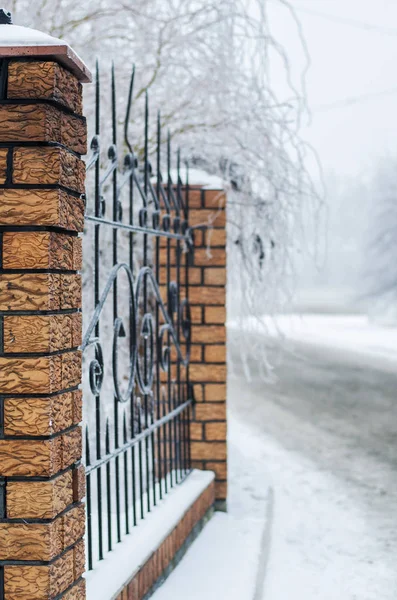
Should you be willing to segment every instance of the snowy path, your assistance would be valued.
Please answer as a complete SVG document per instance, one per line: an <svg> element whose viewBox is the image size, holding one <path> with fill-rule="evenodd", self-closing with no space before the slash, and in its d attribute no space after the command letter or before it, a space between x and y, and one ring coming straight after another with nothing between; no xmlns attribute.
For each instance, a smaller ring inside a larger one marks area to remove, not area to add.
<svg viewBox="0 0 397 600"><path fill-rule="evenodd" d="M156 600L194 600L378 600L397 600L397 375L390 361L374 361L371 352L349 352L306 338L309 344L296 344L294 353L287 353L276 370L279 379L274 385L266 384L258 377L248 385L240 372L235 372L229 383L230 521L223 517L209 524L202 537L193 544L185 559L155 596ZM228 569L218 569L215 554L221 554ZM230 331L230 343L238 341L237 331ZM380 349L387 354L388 350L382 342ZM208 583L217 576L217 585ZM238 584L241 579L245 584L242 589ZM261 594L257 587L264 583ZM195 592L186 593L187 586Z"/></svg>
<svg viewBox="0 0 397 600"><path fill-rule="evenodd" d="M397 574L395 563L397 548L397 375L358 365L357 358L351 363L344 354L340 358L324 349L300 346L298 356L288 355L278 369L279 382L271 386L257 380L248 387L241 377L234 378L230 387L232 435L256 445L256 460L263 461L273 494L272 519L265 584L264 600L394 600L397 596Z"/></svg>

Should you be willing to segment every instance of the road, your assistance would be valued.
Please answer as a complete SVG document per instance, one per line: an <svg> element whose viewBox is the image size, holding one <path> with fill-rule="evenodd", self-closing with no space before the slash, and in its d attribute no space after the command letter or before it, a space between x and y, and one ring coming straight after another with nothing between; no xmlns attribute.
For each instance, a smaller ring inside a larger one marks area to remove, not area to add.
<svg viewBox="0 0 397 600"><path fill-rule="evenodd" d="M256 452L256 462L260 461L270 489L271 506L263 507L267 512L268 522L265 534L262 561L265 600L396 600L397 593L397 374L355 361L350 357L328 351L301 346L285 355L276 370L277 383L265 384L257 373L248 385L242 374L235 370L229 381L229 403L232 419L261 441L261 450Z"/></svg>

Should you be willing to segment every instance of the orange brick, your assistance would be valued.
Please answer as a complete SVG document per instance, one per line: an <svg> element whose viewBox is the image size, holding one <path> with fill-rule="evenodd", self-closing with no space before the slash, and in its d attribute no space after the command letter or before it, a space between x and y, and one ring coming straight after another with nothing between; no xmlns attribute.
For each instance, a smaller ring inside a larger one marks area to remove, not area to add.
<svg viewBox="0 0 397 600"><path fill-rule="evenodd" d="M197 304L204 305L225 305L226 301L226 291L224 287L198 286L192 286L189 291L189 296L190 304L193 305Z"/></svg>
<svg viewBox="0 0 397 600"><path fill-rule="evenodd" d="M218 423L205 423L205 439L208 441L225 441L227 437L227 427L225 422Z"/></svg>
<svg viewBox="0 0 397 600"><path fill-rule="evenodd" d="M204 468L211 471L215 472L216 478L222 480L226 480L227 478L227 463L225 462L206 462Z"/></svg>
<svg viewBox="0 0 397 600"><path fill-rule="evenodd" d="M222 421L226 420L226 402L218 403L211 402L209 403L198 403L195 409L196 410L195 419L198 421Z"/></svg>
<svg viewBox="0 0 397 600"><path fill-rule="evenodd" d="M191 208L200 208L202 205L202 195L201 188L191 188L190 186L189 193L189 200L188 200L190 209Z"/></svg>
<svg viewBox="0 0 397 600"><path fill-rule="evenodd" d="M227 276L226 269L222 268L206 268L204 271L204 285L213 285L225 287L226 283Z"/></svg>
<svg viewBox="0 0 397 600"><path fill-rule="evenodd" d="M192 460L226 460L227 456L227 447L225 442L203 442L193 441L191 444L191 454Z"/></svg>
<svg viewBox="0 0 397 600"><path fill-rule="evenodd" d="M206 343L223 344L226 340L226 329L224 326L216 325L205 325L201 326L192 326L192 342L195 343L200 343L198 342Z"/></svg>
<svg viewBox="0 0 397 600"><path fill-rule="evenodd" d="M191 346L190 357L190 362L193 363L201 363L202 361L202 357L203 353L201 345L193 345Z"/></svg>
<svg viewBox="0 0 397 600"><path fill-rule="evenodd" d="M225 228L216 229L214 228L209 228L204 232L203 237L203 243L206 247L208 245L212 247L222 246L226 246L227 234Z"/></svg>
<svg viewBox="0 0 397 600"><path fill-rule="evenodd" d="M227 393L226 384L221 385L213 384L207 384L205 387L205 401L209 402L210 401L226 401L226 395Z"/></svg>
<svg viewBox="0 0 397 600"><path fill-rule="evenodd" d="M189 211L189 222L190 226L205 225L217 227L224 227L226 224L226 212L208 209L194 209Z"/></svg>
<svg viewBox="0 0 397 600"><path fill-rule="evenodd" d="M202 402L204 399L204 386L199 384L195 384L194 387L194 393L195 401L198 402Z"/></svg>
<svg viewBox="0 0 397 600"><path fill-rule="evenodd" d="M226 365L212 364L195 364L193 363L190 368L190 380L193 382L197 382L201 381L206 382L222 382L226 380L227 371L226 369Z"/></svg>
<svg viewBox="0 0 397 600"><path fill-rule="evenodd" d="M197 324L201 324L203 321L203 308L200 306L194 306L192 307L191 308L191 315L192 323Z"/></svg>
<svg viewBox="0 0 397 600"><path fill-rule="evenodd" d="M207 305L204 309L204 319L206 324L224 324L226 321L226 307L207 307Z"/></svg>
<svg viewBox="0 0 397 600"><path fill-rule="evenodd" d="M215 483L216 497L217 500L223 500L227 498L227 482L216 481Z"/></svg>
<svg viewBox="0 0 397 600"><path fill-rule="evenodd" d="M205 463L202 461L192 461L191 465L192 469L197 469L201 470L205 469ZM208 470L212 470L214 469L210 469Z"/></svg>
<svg viewBox="0 0 397 600"><path fill-rule="evenodd" d="M205 248L197 248L194 253L194 264L197 266L214 266L212 265L222 266L226 264L226 250L223 248L213 248L209 251Z"/></svg>
<svg viewBox="0 0 397 600"><path fill-rule="evenodd" d="M204 201L205 207L210 208L224 208L226 205L226 194L224 190L209 190L205 189L204 192Z"/></svg>
<svg viewBox="0 0 397 600"><path fill-rule="evenodd" d="M189 270L189 285L196 285L201 284L202 280L202 267L190 267ZM165 264L160 267L159 278L160 284L162 285L167 283L167 273ZM182 265L180 272L180 278L182 289L183 292L183 286L185 282L184 267ZM176 272L175 268L172 268L170 274L170 281L176 281Z"/></svg>
<svg viewBox="0 0 397 600"><path fill-rule="evenodd" d="M205 353L204 355L206 363L226 363L226 345L225 344L221 345L210 345L205 347Z"/></svg>
<svg viewBox="0 0 397 600"><path fill-rule="evenodd" d="M196 440L200 441L203 440L203 424L199 423L192 422L190 425L190 436L192 440Z"/></svg>

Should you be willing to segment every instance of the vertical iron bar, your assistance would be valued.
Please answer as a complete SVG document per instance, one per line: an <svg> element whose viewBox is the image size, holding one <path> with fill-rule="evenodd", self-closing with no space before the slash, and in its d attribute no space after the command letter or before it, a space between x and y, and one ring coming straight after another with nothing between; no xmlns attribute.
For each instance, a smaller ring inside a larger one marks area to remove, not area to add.
<svg viewBox="0 0 397 600"><path fill-rule="evenodd" d="M11 59L5 58L1 59L0 60L0 100L3 100L7 98L8 75L8 70L9 60Z"/></svg>
<svg viewBox="0 0 397 600"><path fill-rule="evenodd" d="M140 496L140 509L141 519L144 519L144 513L143 490L143 470L142 441L139 441L139 450L138 454L139 466L139 474ZM140 398L137 398L138 422L138 434L142 433L142 408Z"/></svg>
<svg viewBox="0 0 397 600"><path fill-rule="evenodd" d="M129 182L129 224L133 226L134 220L134 187L135 165L135 159L132 146L128 134L130 115L132 105L135 71L135 65L133 65L129 89L127 104L127 108L124 125L124 139L132 158L131 171ZM137 525L136 488L136 463L135 446L131 447L131 472L132 480L133 526ZM133 388L130 398L130 424L131 438L135 438L135 394ZM129 320L130 328L130 360L133 358L131 354L133 346L136 342L135 335L135 324L133 321L133 306L130 302ZM133 233L129 231L129 267L132 274L134 273L133 259L134 255L133 249L134 243Z"/></svg>
<svg viewBox="0 0 397 600"><path fill-rule="evenodd" d="M91 570L93 566L92 553L92 510L91 487L91 476L89 473L86 478L86 500L87 522L87 549L88 569ZM87 467L91 465L90 459L89 438L89 434L88 427L86 427L85 436L85 463Z"/></svg>
<svg viewBox="0 0 397 600"><path fill-rule="evenodd" d="M148 189L148 177L149 175L148 164L148 93L146 89L145 96L145 114L144 137L144 193L147 205ZM150 491L149 452L149 438L146 436L145 442L146 476L147 509L150 513L151 508L150 497ZM143 266L147 266L148 262L148 245L147 234L143 233ZM143 282L143 312L146 316L147 308L147 278L145 274ZM144 342L144 377L146 383L148 376L147 353L147 340L145 337ZM148 395L144 393L145 428L148 428L149 424ZM147 219L149 213L145 213Z"/></svg>
<svg viewBox="0 0 397 600"><path fill-rule="evenodd" d="M131 452L132 474L132 487L133 509L133 525L136 526L137 524L137 518L136 495L136 463L135 446L132 446ZM135 413L134 392L131 395L131 404L130 408L131 412L131 436L135 438Z"/></svg>
<svg viewBox="0 0 397 600"><path fill-rule="evenodd" d="M106 479L107 501L107 526L108 538L108 551L112 551L112 517L111 508L112 504L111 497L112 490L111 485L111 461L109 460L106 465ZM106 455L110 455L110 436L109 419L106 420L105 441L105 447Z"/></svg>
<svg viewBox="0 0 397 600"><path fill-rule="evenodd" d="M166 260L167 266L167 309L173 325L174 318L172 310L172 304L170 300L171 268L171 240L167 237L167 256ZM171 172L171 158L170 137L170 133L168 129L167 136L167 197L170 206L171 204L171 196L172 192L171 187L172 183ZM171 421L169 421L169 432L168 430L169 440L170 468L170 487L173 488L173 465L174 461L173 456L173 429ZM171 384L172 370L171 350L170 352L169 357L169 366L167 376L167 378L168 411L172 412ZM171 337L168 333L167 340L168 347L171 349Z"/></svg>
<svg viewBox="0 0 397 600"><path fill-rule="evenodd" d="M157 197L160 203L161 191L161 125L160 110L157 115L157 180L156 189ZM161 501L163 496L162 473L162 449L161 438L162 428L160 427L157 432L157 438L158 444L157 451L158 455L157 459L158 469L159 491L159 497ZM160 404L160 357L156 351L156 379L157 419L161 419ZM156 236L155 243L155 276L158 287L160 287L160 240L159 236ZM159 304L156 298L155 330L156 334L155 340L159 340ZM156 345L157 351L158 349L158 345Z"/></svg>
<svg viewBox="0 0 397 600"><path fill-rule="evenodd" d="M116 97L115 74L114 63L112 63L111 76L111 100L112 122L112 143L117 149L117 129L116 106ZM117 541L121 542L120 486L119 455L116 455L115 460L116 492L116 507L117 529ZM112 191L113 199L113 222L119 221L117 185L117 168L113 170L112 177L113 187ZM114 399L114 436L115 448L119 448L119 403L115 394ZM113 265L116 265L118 261L118 229L114 226L112 234L112 247ZM118 287L116 278L113 285L113 321L115 322L118 316Z"/></svg>
<svg viewBox="0 0 397 600"><path fill-rule="evenodd" d="M125 524L126 534L130 533L129 532L129 512L128 481L128 455L126 449L123 453L124 478L124 490L125 512ZM123 415L123 443L126 444L127 440L127 429L126 414L124 410Z"/></svg>
<svg viewBox="0 0 397 600"><path fill-rule="evenodd" d="M168 492L167 466L167 426L165 423L162 428L163 447L164 453L164 466L163 470L164 476L164 486L165 494L169 493ZM161 402L161 406L162 416L165 416L166 412L166 403L167 405L165 394L166 394L164 386L160 390Z"/></svg>
<svg viewBox="0 0 397 600"><path fill-rule="evenodd" d="M99 304L100 290L99 292L100 262L100 225L96 223L94 229L94 311ZM102 509L102 477L101 468L97 469L97 500L98 522L98 534L99 560L103 559ZM96 459L100 461L101 455L101 407L100 394L95 394L95 425L96 447ZM100 133L100 90L99 67L98 61L96 61L95 96L95 135L99 137ZM94 209L96 218L101 216L100 180L100 161L98 156L95 165L94 181L95 191L95 204ZM95 327L95 337L99 339L100 331L99 319ZM98 362L99 358L97 347L95 347L95 358Z"/></svg>
<svg viewBox="0 0 397 600"><path fill-rule="evenodd" d="M176 329L178 345L180 345L180 323L181 315L180 311L181 305L180 297L181 273L181 242L178 238L176 246L176 272L177 276L176 280L177 286L177 300L176 304L177 308L176 319L177 317L177 329ZM182 477L182 460L181 437L182 433L181 428L181 416L178 415L176 421L177 439L176 444L178 463L175 468L177 469L179 465L180 476ZM177 395L176 402L178 406L181 402L181 367L178 355L176 358L177 384ZM180 150L178 147L177 154L177 192L178 204L181 205L181 188L180 165ZM181 220L180 228L182 224Z"/></svg>
<svg viewBox="0 0 397 600"><path fill-rule="evenodd" d="M135 446L132 446L131 451L132 485L133 515L133 525L137 526L136 488L136 461ZM129 223L133 226L134 220L134 181L135 159L133 154L132 163L132 169L129 182ZM132 98L133 85L134 81L135 68L134 66L131 78L125 128L127 145L132 154L132 147L128 140L127 131L128 133L128 123ZM131 438L135 437L135 393L133 388L131 393L130 402L131 421L130 425L131 433ZM129 266L132 274L134 272L134 242L133 233L129 231ZM130 306L130 341L136 341L133 337L135 334L135 323L133 323L133 317L132 306Z"/></svg>

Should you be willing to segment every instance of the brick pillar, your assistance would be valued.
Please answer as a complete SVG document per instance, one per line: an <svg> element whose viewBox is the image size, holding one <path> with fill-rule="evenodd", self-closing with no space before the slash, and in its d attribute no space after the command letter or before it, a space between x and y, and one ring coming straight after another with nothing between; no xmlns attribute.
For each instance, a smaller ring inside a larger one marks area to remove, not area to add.
<svg viewBox="0 0 397 600"><path fill-rule="evenodd" d="M190 301L193 321L190 378L194 386L196 402L195 419L191 425L192 455L193 467L211 470L216 473L216 496L218 508L226 510L227 490L226 392L226 277L226 195L224 191L191 188L189 193L190 225L206 224L210 220L214 227L206 231L196 231L195 237L194 265L190 270Z"/></svg>
<svg viewBox="0 0 397 600"><path fill-rule="evenodd" d="M31 46L6 46L7 35L13 30L13 25L0 25L0 234L1 254L0 277L0 510L0 597L6 600L48 600L62 595L63 600L81 599L85 597L83 574L85 567L84 547L85 511L83 503L85 476L81 465L82 441L80 422L82 413L80 344L81 334L81 240L77 233L83 231L85 168L80 156L86 152L86 124L82 114L81 82L90 76L80 61L64 43L32 30L30 37L37 35L39 40Z"/></svg>

